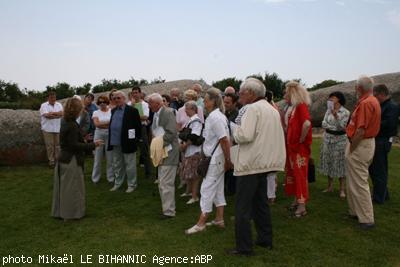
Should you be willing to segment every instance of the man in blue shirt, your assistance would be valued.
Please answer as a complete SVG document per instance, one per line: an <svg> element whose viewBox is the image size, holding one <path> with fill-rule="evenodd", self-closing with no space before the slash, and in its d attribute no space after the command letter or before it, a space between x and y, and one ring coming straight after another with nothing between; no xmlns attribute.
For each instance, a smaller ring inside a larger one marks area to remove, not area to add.
<svg viewBox="0 0 400 267"><path fill-rule="evenodd" d="M121 91L117 91L113 93L113 98L117 106L110 112L112 113L109 128L109 150L112 150L113 162L113 170L115 177L115 183L113 187L110 191L115 191L120 188L126 175L127 178L128 187L125 193L131 193L136 189L137 185L136 155L137 143L141 137L141 123L138 110L125 104L126 98L125 94Z"/></svg>

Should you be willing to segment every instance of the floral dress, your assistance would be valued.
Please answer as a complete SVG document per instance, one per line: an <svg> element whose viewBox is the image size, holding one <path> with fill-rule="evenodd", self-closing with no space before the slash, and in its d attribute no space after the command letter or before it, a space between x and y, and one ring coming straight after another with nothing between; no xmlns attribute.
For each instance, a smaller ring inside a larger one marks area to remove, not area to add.
<svg viewBox="0 0 400 267"><path fill-rule="evenodd" d="M345 108L342 105L337 112L337 118L335 118L331 111L327 109L327 111L322 122L322 126L325 130L322 143L320 149L320 164L319 168L321 173L330 177L345 177L345 150L347 138L345 133L347 124L349 119L350 112Z"/></svg>

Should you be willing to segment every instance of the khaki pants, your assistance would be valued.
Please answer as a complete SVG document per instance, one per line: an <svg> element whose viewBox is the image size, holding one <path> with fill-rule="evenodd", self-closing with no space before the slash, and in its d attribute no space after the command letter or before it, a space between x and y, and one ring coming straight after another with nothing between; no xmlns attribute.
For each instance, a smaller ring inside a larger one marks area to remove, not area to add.
<svg viewBox="0 0 400 267"><path fill-rule="evenodd" d="M59 140L59 133L53 133L42 131L46 148L48 160L49 160L49 165L54 165L56 160L57 160L60 149Z"/></svg>
<svg viewBox="0 0 400 267"><path fill-rule="evenodd" d="M163 214L169 216L175 216L176 213L175 208L175 179L177 170L177 166L170 165L170 166L162 165L158 167L159 190L161 199Z"/></svg>
<svg viewBox="0 0 400 267"><path fill-rule="evenodd" d="M360 223L374 223L374 219L373 208L370 191L368 180L369 175L368 168L372 161L374 155L375 145L375 140L372 138L362 140L354 151L350 154L350 143L347 141L345 156L345 162L347 182L346 184L348 205L349 205L349 214L357 216Z"/></svg>

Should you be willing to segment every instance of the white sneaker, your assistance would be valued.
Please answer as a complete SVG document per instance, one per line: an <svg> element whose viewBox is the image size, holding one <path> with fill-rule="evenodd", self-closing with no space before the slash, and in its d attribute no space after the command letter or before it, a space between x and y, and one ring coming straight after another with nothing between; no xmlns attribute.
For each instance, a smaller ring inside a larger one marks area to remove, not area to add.
<svg viewBox="0 0 400 267"><path fill-rule="evenodd" d="M186 230L185 229L185 234L190 235L190 234L194 234L205 230L206 228L205 224L204 226L199 226L196 224L190 228Z"/></svg>
<svg viewBox="0 0 400 267"><path fill-rule="evenodd" d="M187 193L185 192L181 194L180 197L184 197L191 196L193 195L191 193Z"/></svg>
<svg viewBox="0 0 400 267"><path fill-rule="evenodd" d="M159 184L159 179L156 179L154 182L154 184Z"/></svg>
<svg viewBox="0 0 400 267"><path fill-rule="evenodd" d="M185 203L189 205L199 201L199 198L194 199L196 198L191 198L190 200Z"/></svg>
<svg viewBox="0 0 400 267"><path fill-rule="evenodd" d="M136 189L133 187L129 186L125 192L128 193L130 193L134 191Z"/></svg>

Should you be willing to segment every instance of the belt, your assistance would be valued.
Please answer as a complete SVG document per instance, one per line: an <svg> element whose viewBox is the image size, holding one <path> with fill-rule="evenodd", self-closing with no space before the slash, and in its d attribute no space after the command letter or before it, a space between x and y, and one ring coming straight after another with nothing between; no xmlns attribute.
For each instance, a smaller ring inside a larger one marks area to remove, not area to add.
<svg viewBox="0 0 400 267"><path fill-rule="evenodd" d="M333 135L344 135L347 133L344 131L334 131L326 129L326 132Z"/></svg>

